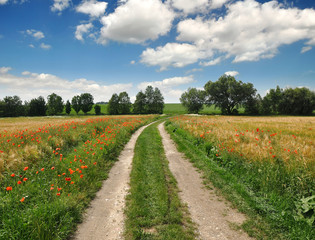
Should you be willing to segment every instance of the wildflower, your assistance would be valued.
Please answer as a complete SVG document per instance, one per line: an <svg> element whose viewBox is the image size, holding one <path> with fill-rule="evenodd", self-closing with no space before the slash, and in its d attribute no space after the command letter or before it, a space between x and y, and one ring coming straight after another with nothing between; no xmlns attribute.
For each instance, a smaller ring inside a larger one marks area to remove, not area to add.
<svg viewBox="0 0 315 240"><path fill-rule="evenodd" d="M51 187L50 190L53 190L54 188L55 187Z"/></svg>
<svg viewBox="0 0 315 240"><path fill-rule="evenodd" d="M27 178L23 178L23 182L24 180L25 182L29 179Z"/></svg>
<svg viewBox="0 0 315 240"><path fill-rule="evenodd" d="M83 178L83 175L80 175L80 178Z"/></svg>
<svg viewBox="0 0 315 240"><path fill-rule="evenodd" d="M65 178L66 181L71 181L71 178Z"/></svg>
<svg viewBox="0 0 315 240"><path fill-rule="evenodd" d="M22 184L22 181L18 181L17 183L18 185Z"/></svg>
<svg viewBox="0 0 315 240"><path fill-rule="evenodd" d="M29 167L25 167L24 170L25 171L29 169Z"/></svg>
<svg viewBox="0 0 315 240"><path fill-rule="evenodd" d="M8 191L12 191L12 187L10 186L8 187L6 187L7 192Z"/></svg>
<svg viewBox="0 0 315 240"><path fill-rule="evenodd" d="M13 172L11 175L11 177L15 177L16 176Z"/></svg>
<svg viewBox="0 0 315 240"><path fill-rule="evenodd" d="M56 167L51 167L51 170L54 170L55 168Z"/></svg>
<svg viewBox="0 0 315 240"><path fill-rule="evenodd" d="M21 200L20 198L20 202L24 202L25 198L24 196Z"/></svg>
<svg viewBox="0 0 315 240"><path fill-rule="evenodd" d="M44 168L41 168L41 171L44 171Z"/></svg>
<svg viewBox="0 0 315 240"><path fill-rule="evenodd" d="M60 196L60 193L59 192L55 195Z"/></svg>

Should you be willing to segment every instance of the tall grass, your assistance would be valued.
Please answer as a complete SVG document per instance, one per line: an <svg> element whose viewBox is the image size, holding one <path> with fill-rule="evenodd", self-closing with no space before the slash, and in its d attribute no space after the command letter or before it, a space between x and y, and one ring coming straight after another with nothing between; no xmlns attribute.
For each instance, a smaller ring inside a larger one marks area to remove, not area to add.
<svg viewBox="0 0 315 240"><path fill-rule="evenodd" d="M314 235L314 210L315 206L314 155L303 149L312 149L314 138L314 131L311 126L314 126L314 118L253 118L231 117L186 117L171 118L168 130L181 145L189 143L191 150L199 153L193 156L202 162L207 161L211 164L202 168L206 172L215 170L218 180L208 175L211 181L218 182L222 180L217 186L224 189L226 185L233 186L233 190L228 197L232 200L240 198L248 205L243 210L248 208L258 216L262 217L269 225L269 230L259 236L267 235L271 239L279 238L290 239L312 239ZM234 197L235 191L239 197ZM252 224L252 229L257 224ZM288 145L291 149L288 153Z"/></svg>
<svg viewBox="0 0 315 240"><path fill-rule="evenodd" d="M21 131L1 135L1 157L3 161L2 178L0 184L0 239L66 239L74 231L76 224L80 221L83 210L101 186L102 181L107 178L108 172L121 150L132 134L137 128L153 120L153 116L121 116L106 118L94 118L79 122L71 121L56 125L52 123L38 129L29 128Z"/></svg>

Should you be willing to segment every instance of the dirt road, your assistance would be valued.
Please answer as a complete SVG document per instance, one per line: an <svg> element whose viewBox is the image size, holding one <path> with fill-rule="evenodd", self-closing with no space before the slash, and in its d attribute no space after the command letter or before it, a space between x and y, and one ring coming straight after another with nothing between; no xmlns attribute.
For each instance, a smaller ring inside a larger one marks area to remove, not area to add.
<svg viewBox="0 0 315 240"><path fill-rule="evenodd" d="M200 239L209 240L216 239L214 240L237 239L251 239L247 234L239 230L232 229L230 225L240 225L246 220L245 216L229 206L215 194L214 190L205 189L201 176L187 159L182 154L178 152L168 133L164 130L164 125L162 122L158 127L163 140L163 143L166 155L169 162L169 168L176 179L180 190L180 197L183 202L187 204L193 221L197 224L198 230L200 235Z"/></svg>
<svg viewBox="0 0 315 240"><path fill-rule="evenodd" d="M123 239L124 221L124 214L123 214L125 203L125 197L127 194L129 187L129 178L131 169L131 165L134 154L134 150L137 138L148 125L139 129L134 133L122 152L121 153L118 160L110 171L108 179L103 184L101 190L97 193L96 198L92 201L90 206L85 215L83 223L78 226L78 229L74 237L75 240L112 240Z"/></svg>

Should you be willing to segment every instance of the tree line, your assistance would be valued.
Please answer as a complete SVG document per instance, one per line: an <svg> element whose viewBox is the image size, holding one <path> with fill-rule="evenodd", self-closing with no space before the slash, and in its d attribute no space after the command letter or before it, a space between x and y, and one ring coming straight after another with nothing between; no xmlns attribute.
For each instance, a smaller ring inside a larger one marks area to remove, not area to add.
<svg viewBox="0 0 315 240"><path fill-rule="evenodd" d="M32 99L23 103L19 96L7 96L2 100L0 100L0 117L36 116L56 115L61 114L65 111L69 115L72 109L78 114L81 110L85 114L92 110L94 106L95 114L97 115L101 114L101 108L99 104L94 105L94 101L94 97L89 93L82 93L81 95L77 95L72 98L71 103L68 99L65 104L62 97L52 92L47 98L47 103L44 97L40 96L37 98ZM135 103L133 105L131 102L127 92L122 92L118 94L113 94L108 104L108 114L114 115L123 114L128 114L132 113L137 114L159 114L163 113L164 103L164 98L158 88L153 89L153 86L148 86L143 94L142 90L137 94Z"/></svg>
<svg viewBox="0 0 315 240"><path fill-rule="evenodd" d="M315 92L307 88L290 88L282 89L278 86L274 89L270 89L266 96L262 98L257 92L252 83L244 83L241 81L237 81L233 76L223 75L216 82L209 81L204 85L204 90L194 88L190 88L181 95L180 101L189 113L198 113L203 107L205 105L209 106L214 105L221 110L222 114L229 115L233 115L238 114L238 109L242 107L245 109L245 114L252 115L311 115L315 109Z"/></svg>

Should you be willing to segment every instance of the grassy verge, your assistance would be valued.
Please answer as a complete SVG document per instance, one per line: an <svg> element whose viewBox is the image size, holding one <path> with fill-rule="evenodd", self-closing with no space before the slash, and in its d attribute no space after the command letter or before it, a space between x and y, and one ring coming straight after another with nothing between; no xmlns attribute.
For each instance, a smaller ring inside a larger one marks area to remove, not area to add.
<svg viewBox="0 0 315 240"><path fill-rule="evenodd" d="M186 209L181 203L178 196L178 191L177 184L168 167L168 162L165 156L160 135L158 134L157 123L147 127L139 137L136 145L130 184L131 188L130 193L127 198L127 202L126 215L127 215L125 235L127 239L194 239L194 229L190 220Z"/></svg>
<svg viewBox="0 0 315 240"><path fill-rule="evenodd" d="M277 165L265 165L245 162L227 155L218 156L215 146L208 142L204 142L201 138L194 137L173 123L168 122L166 128L171 135L172 139L177 143L179 151L184 152L189 159L193 162L195 166L202 170L207 181L212 183L216 188L220 189L220 193L233 203L235 207L249 216L249 220L244 223L242 227L252 236L258 239L315 239L314 224L308 224L304 221L298 221L294 209L296 209L296 204L293 191L292 192L283 185L290 177L280 161ZM310 211L306 211L311 216L304 216L311 220L313 213L311 204L305 202L305 206L300 206L302 215L308 206ZM273 175L278 176L278 183L268 183L269 188L263 188L261 184L265 185ZM287 182L288 186L291 183Z"/></svg>
<svg viewBox="0 0 315 240"><path fill-rule="evenodd" d="M23 240L67 239L74 230L76 225L81 219L82 212L100 188L103 180L107 178L110 169L133 132L142 125L154 120L153 117L125 117L88 119L84 122L74 122L56 126L52 126L36 131L28 131L1 137L0 146L2 150L0 157L7 161L9 156L21 157L23 161L28 156L27 161L21 163L2 172L0 184L0 240L14 239ZM38 157L39 152L43 154Z"/></svg>

